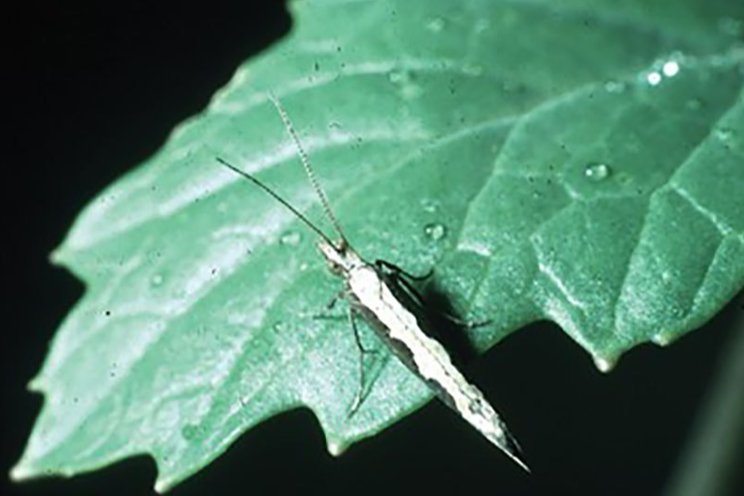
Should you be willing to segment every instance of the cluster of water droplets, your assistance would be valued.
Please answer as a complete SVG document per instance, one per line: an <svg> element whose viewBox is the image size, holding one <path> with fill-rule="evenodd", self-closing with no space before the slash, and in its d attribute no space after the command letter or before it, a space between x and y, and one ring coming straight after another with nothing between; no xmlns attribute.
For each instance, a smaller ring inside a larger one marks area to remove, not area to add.
<svg viewBox="0 0 744 496"><path fill-rule="evenodd" d="M429 223L424 228L424 232L425 236L433 241L440 240L445 237L446 233L446 228L443 224L439 223Z"/></svg>
<svg viewBox="0 0 744 496"><path fill-rule="evenodd" d="M397 90L402 97L409 100L417 97L421 94L422 89L416 81L416 76L413 70L398 67L391 70L388 74L388 80Z"/></svg>
<svg viewBox="0 0 744 496"><path fill-rule="evenodd" d="M638 81L643 84L653 87L659 86L665 79L673 78L679 75L684 65L684 56L678 52L677 52L666 58L658 60L652 64L651 68L641 72L638 76ZM604 89L609 93L624 93L628 88L628 82L609 80L604 85Z"/></svg>
<svg viewBox="0 0 744 496"><path fill-rule="evenodd" d="M604 163L590 163L585 166L584 171L584 177L593 182L600 182L608 178L611 174L611 170L610 166Z"/></svg>
<svg viewBox="0 0 744 496"><path fill-rule="evenodd" d="M653 65L652 69L643 73L643 78L648 85L653 86L657 86L662 83L665 78L672 78L677 76L681 70L683 59L680 54L674 54L674 55L666 59L658 61Z"/></svg>
<svg viewBox="0 0 744 496"><path fill-rule="evenodd" d="M425 237L432 241L438 241L444 238L447 233L447 229L445 225L439 222L432 222L424 225L424 233ZM425 213L430 214L436 214L440 209L440 205L439 201L427 198L420 199L420 204Z"/></svg>

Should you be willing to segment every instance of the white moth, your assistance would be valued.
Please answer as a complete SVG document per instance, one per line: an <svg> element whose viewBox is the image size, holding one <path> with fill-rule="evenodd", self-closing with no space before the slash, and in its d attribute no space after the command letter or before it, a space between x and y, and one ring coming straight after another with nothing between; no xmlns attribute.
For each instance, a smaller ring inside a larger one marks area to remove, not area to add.
<svg viewBox="0 0 744 496"><path fill-rule="evenodd" d="M357 334L354 316L359 314L372 327L397 358L426 383L444 403L455 411L492 443L502 450L525 470L529 470L519 456L519 448L498 414L479 389L470 383L453 363L444 346L425 332L428 324L420 298L408 279L416 279L390 263L380 260L368 263L351 248L329 204L327 197L315 178L312 167L287 114L281 104L273 95L269 95L296 147L306 173L321 202L327 216L339 236L339 240L335 242L285 200L256 178L218 157L220 163L254 183L286 207L319 236L319 248L331 271L345 281L344 297L349 303L349 316L360 351L364 352ZM351 414L361 405L364 376L364 367L360 359L362 385L351 408Z"/></svg>

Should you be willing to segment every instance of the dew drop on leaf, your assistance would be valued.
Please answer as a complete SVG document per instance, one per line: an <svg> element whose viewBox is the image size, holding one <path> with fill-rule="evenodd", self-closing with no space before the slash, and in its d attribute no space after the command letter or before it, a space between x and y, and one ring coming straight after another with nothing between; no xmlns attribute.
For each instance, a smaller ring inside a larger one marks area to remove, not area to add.
<svg viewBox="0 0 744 496"><path fill-rule="evenodd" d="M398 69L393 69L388 74L388 80L397 87L399 92L404 99L412 99L420 95L421 91L422 91L420 87L415 81L415 76L411 71Z"/></svg>
<svg viewBox="0 0 744 496"><path fill-rule="evenodd" d="M731 139L734 134L733 129L725 127L715 128L714 135L721 141L727 141Z"/></svg>
<svg viewBox="0 0 744 496"><path fill-rule="evenodd" d="M601 181L605 179L610 175L611 171L610 167L603 163L593 163L587 165L584 170L585 177L592 181L597 182Z"/></svg>
<svg viewBox="0 0 744 496"><path fill-rule="evenodd" d="M443 238L446 234L446 229L444 225L437 223L433 223L425 226L424 231L425 235L432 240L437 241Z"/></svg>
<svg viewBox="0 0 744 496"><path fill-rule="evenodd" d="M463 73L469 76L473 77L477 77L483 74L484 69L482 65L474 65L468 64L462 67Z"/></svg>
<svg viewBox="0 0 744 496"><path fill-rule="evenodd" d="M181 433L184 439L189 441L194 439L198 433L198 427L192 424L187 424L181 429Z"/></svg>
<svg viewBox="0 0 744 496"><path fill-rule="evenodd" d="M430 20L426 25L427 29L435 33L440 32L444 29L445 25L445 20L439 17L437 17Z"/></svg>
<svg viewBox="0 0 744 496"><path fill-rule="evenodd" d="M744 33L744 21L730 17L724 17L718 20L718 28L721 33L725 35L737 38L741 37Z"/></svg>
<svg viewBox="0 0 744 496"><path fill-rule="evenodd" d="M474 32L478 33L482 32L490 28L491 24L491 23L488 19L484 19L482 18L477 20L474 27Z"/></svg>
<svg viewBox="0 0 744 496"><path fill-rule="evenodd" d="M669 61L663 64L662 73L667 77L672 77L678 74L680 69L679 64L675 61Z"/></svg>
<svg viewBox="0 0 744 496"><path fill-rule="evenodd" d="M623 82L614 81L611 80L604 83L604 88L608 93L623 93L626 89L626 84Z"/></svg>
<svg viewBox="0 0 744 496"><path fill-rule="evenodd" d="M701 108L703 104L701 100L697 98L691 98L693 99L689 99L686 103L686 107L691 110L697 110Z"/></svg>
<svg viewBox="0 0 744 496"><path fill-rule="evenodd" d="M410 82L411 78L410 74L406 70L394 69L388 73L388 79L391 83L396 84L402 84Z"/></svg>
<svg viewBox="0 0 744 496"><path fill-rule="evenodd" d="M293 231L284 234L281 236L280 241L281 244L286 245L294 246L298 245L301 240L301 233Z"/></svg>
<svg viewBox="0 0 744 496"><path fill-rule="evenodd" d="M662 77L660 73L655 71L652 71L646 75L646 80L650 86L657 86L661 81Z"/></svg>
<svg viewBox="0 0 744 496"><path fill-rule="evenodd" d="M435 213L438 209L438 204L435 200L427 199L421 199L420 203L424 211L428 213Z"/></svg>

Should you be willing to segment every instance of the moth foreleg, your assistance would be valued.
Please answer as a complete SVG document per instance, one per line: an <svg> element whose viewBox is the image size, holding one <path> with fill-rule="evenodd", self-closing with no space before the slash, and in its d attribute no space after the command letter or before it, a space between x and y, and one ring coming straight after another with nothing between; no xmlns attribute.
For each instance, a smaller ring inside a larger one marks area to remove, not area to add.
<svg viewBox="0 0 744 496"><path fill-rule="evenodd" d="M337 302L345 297L347 290L343 289L334 295L325 306L325 310L329 312L334 309ZM326 319L335 319L342 318L345 316L342 314L323 313L321 314L316 314L312 315L313 319L321 320Z"/></svg>
<svg viewBox="0 0 744 496"><path fill-rule="evenodd" d="M359 408L363 402L365 394L365 376L364 355L377 353L377 350L373 349L366 349L363 344L356 324L355 315L356 310L350 306L348 312L349 322L352 328L356 345L359 351L359 375L360 381L358 390L354 400L349 410L348 416L349 418L353 416Z"/></svg>
<svg viewBox="0 0 744 496"><path fill-rule="evenodd" d="M424 276L418 277L410 275L395 265L381 260L375 261L379 267L383 267L390 271L389 276L392 280L408 293L408 294L419 307L426 310L435 312L439 315L457 326L472 329L487 325L492 322L490 319L482 321L466 321L459 318L440 308L432 308L426 305L423 297L418 290L409 280L421 280L430 277L433 272L433 268ZM398 277L402 274L407 277Z"/></svg>
<svg viewBox="0 0 744 496"><path fill-rule="evenodd" d="M336 293L326 305L326 309L328 310L332 310L339 299L341 299L345 297L347 291L346 287L340 291Z"/></svg>
<svg viewBox="0 0 744 496"><path fill-rule="evenodd" d="M378 269L387 271L396 275L400 275L401 274L410 279L416 281L423 281L429 279L433 275L434 269L432 268L424 274L419 276L411 274L400 267L390 262L384 260L378 259L375 261L375 265Z"/></svg>

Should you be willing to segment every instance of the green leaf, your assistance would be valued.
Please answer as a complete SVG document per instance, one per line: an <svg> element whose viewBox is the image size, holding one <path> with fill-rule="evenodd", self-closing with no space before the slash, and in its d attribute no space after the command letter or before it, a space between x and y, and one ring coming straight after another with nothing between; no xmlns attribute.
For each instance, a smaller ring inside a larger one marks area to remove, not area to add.
<svg viewBox="0 0 744 496"><path fill-rule="evenodd" d="M216 96L206 112L178 128L160 152L106 190L86 208L53 258L87 283L87 292L64 322L31 389L45 394L45 403L22 458L12 472L14 479L88 471L138 453L150 453L158 463L157 490L164 490L205 466L246 430L272 415L303 405L318 417L333 454L383 429L429 400L430 392L396 360L386 355L373 365L370 395L352 420L346 415L358 385L356 347L344 319L313 319L340 287L315 251L313 237L282 207L214 162L217 154L256 174L320 223L324 221L293 149L264 93L271 89L286 105L352 244L368 259L385 258L417 274L436 267L433 281L461 315L493 322L470 333L474 346L483 351L526 323L545 318L556 321L607 370L630 347L649 340L663 345L705 322L744 285L744 49L741 44L744 3L732 2L563 1L356 1L312 0L292 3L297 28L286 40L240 68L232 82Z"/></svg>

